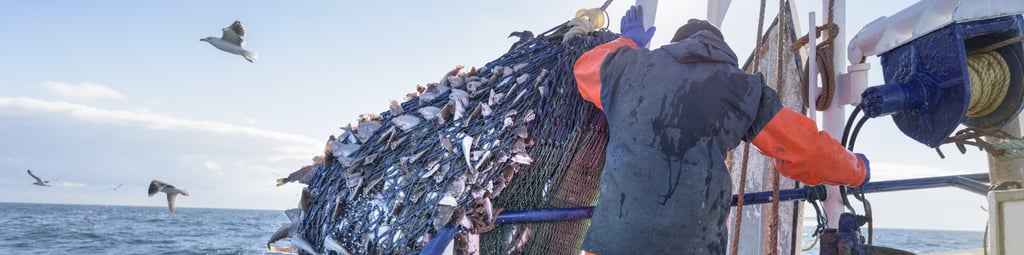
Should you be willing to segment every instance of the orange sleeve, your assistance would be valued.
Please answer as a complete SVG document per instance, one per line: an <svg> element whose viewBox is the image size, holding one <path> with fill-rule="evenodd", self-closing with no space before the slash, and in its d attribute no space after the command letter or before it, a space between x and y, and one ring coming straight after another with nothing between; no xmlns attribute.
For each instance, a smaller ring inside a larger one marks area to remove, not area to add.
<svg viewBox="0 0 1024 255"><path fill-rule="evenodd" d="M787 108L783 107L754 138L752 142L764 155L774 158L777 170L783 175L809 185L817 185L823 183L854 186L861 186L867 178L867 166L861 158L845 149L826 132L817 130L816 124L810 119Z"/></svg>
<svg viewBox="0 0 1024 255"><path fill-rule="evenodd" d="M594 103L596 107L603 110L600 98L601 89L600 72L602 63L607 55L616 51L621 47L628 46L634 49L639 48L633 40L626 37L621 37L610 42L598 46L584 53L576 62L574 66L574 72L579 92L584 100Z"/></svg>

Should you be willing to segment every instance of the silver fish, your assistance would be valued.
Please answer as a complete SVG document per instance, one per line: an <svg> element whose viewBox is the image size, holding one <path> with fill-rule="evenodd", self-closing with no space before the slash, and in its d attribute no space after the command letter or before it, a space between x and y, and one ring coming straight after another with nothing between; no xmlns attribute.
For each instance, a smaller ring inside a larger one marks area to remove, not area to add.
<svg viewBox="0 0 1024 255"><path fill-rule="evenodd" d="M524 68L528 66L530 64L525 63L521 63L513 67L513 71L518 73L520 71Z"/></svg>
<svg viewBox="0 0 1024 255"><path fill-rule="evenodd" d="M440 108L432 106L428 106L417 109L417 111L420 115L420 116L429 121L429 120L433 120L438 117L441 110Z"/></svg>
<svg viewBox="0 0 1024 255"><path fill-rule="evenodd" d="M400 103L396 100L390 100L389 110L392 115L397 115L401 114L405 111L404 110Z"/></svg>
<svg viewBox="0 0 1024 255"><path fill-rule="evenodd" d="M273 233L266 244L268 250L271 250L271 244L272 244L280 240L294 236L297 228L297 224L293 222L291 223L287 223L282 225L282 227L278 229L275 233Z"/></svg>
<svg viewBox="0 0 1024 255"><path fill-rule="evenodd" d="M412 115L406 114L394 118L390 121L397 127L404 131L408 131L419 124L421 121L421 119Z"/></svg>
<svg viewBox="0 0 1024 255"><path fill-rule="evenodd" d="M346 255L350 255L352 254L345 249L329 234L325 236L323 244L324 244L324 249L327 251L332 251L339 254Z"/></svg>
<svg viewBox="0 0 1024 255"><path fill-rule="evenodd" d="M321 254L315 250L312 245L301 236L300 233L295 233L295 234L291 236L292 247L293 246L300 249L301 249L306 252L312 254L317 255Z"/></svg>
<svg viewBox="0 0 1024 255"><path fill-rule="evenodd" d="M367 141L382 125L379 121L373 120L369 120L371 121L360 122L358 128L357 126L357 131L356 135L362 143L366 143Z"/></svg>

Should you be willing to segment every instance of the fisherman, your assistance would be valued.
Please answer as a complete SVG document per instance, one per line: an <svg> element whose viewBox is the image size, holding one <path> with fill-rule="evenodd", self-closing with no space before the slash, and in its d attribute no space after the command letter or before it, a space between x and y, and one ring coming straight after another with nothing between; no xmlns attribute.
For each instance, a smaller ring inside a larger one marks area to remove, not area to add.
<svg viewBox="0 0 1024 255"><path fill-rule="evenodd" d="M728 241L726 219L731 208L732 182L725 164L726 153L743 141L752 142L762 154L774 158L777 170L783 175L809 185L828 184L859 186L870 180L869 163L864 155L849 152L824 132L819 132L814 121L781 105L777 93L767 86L760 75L751 75L738 68L736 57L717 28L706 21L693 19L678 29L669 44L653 50L642 48L653 36L655 28L643 29L643 11L638 5L627 11L621 22L621 37L588 51L577 60L574 71L581 96L601 109L606 116L610 134L600 186L600 194L582 249L591 254L725 254Z"/></svg>

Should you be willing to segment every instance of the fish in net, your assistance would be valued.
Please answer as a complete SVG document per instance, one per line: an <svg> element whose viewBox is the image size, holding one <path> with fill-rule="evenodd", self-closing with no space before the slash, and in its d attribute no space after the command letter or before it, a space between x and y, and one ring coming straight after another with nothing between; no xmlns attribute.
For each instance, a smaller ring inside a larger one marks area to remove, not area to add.
<svg viewBox="0 0 1024 255"><path fill-rule="evenodd" d="M596 201L598 181L603 164L608 132L603 113L579 95L573 73L574 62L587 50L617 38L617 34L602 29L562 40L567 29L564 24L522 44L479 69L458 67L444 74L439 82L419 87L402 102L392 101L390 108L381 113L360 115L356 125L344 126L340 135L327 141L323 164L318 164L300 202L304 212L291 241L304 253L401 254L419 253L442 226L455 226L460 229L454 241L456 253L505 254L578 254L589 220L497 225L493 221L503 211L590 206Z"/></svg>

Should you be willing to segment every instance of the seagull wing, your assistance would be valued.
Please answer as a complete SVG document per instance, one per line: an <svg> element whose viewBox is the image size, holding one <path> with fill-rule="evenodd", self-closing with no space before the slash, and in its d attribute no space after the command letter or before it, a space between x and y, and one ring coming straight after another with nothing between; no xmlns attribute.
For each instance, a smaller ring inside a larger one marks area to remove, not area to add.
<svg viewBox="0 0 1024 255"><path fill-rule="evenodd" d="M40 183L44 183L42 179L36 175L29 169L27 171L29 175L35 179L36 181Z"/></svg>
<svg viewBox="0 0 1024 255"><path fill-rule="evenodd" d="M245 32L243 27L240 22L236 20L236 21L229 26L222 29L223 32L221 40L223 41L232 43L240 46L244 46L244 36Z"/></svg>
<svg viewBox="0 0 1024 255"><path fill-rule="evenodd" d="M165 183L157 180L152 180L150 186L149 185L148 195L151 197L162 190L165 186L169 185Z"/></svg>
<svg viewBox="0 0 1024 255"><path fill-rule="evenodd" d="M285 214L292 224L301 220L301 215L302 213L300 208L293 208L285 211Z"/></svg>
<svg viewBox="0 0 1024 255"><path fill-rule="evenodd" d="M175 204L178 193L168 193L167 196L168 205L170 213L174 213L175 209Z"/></svg>

